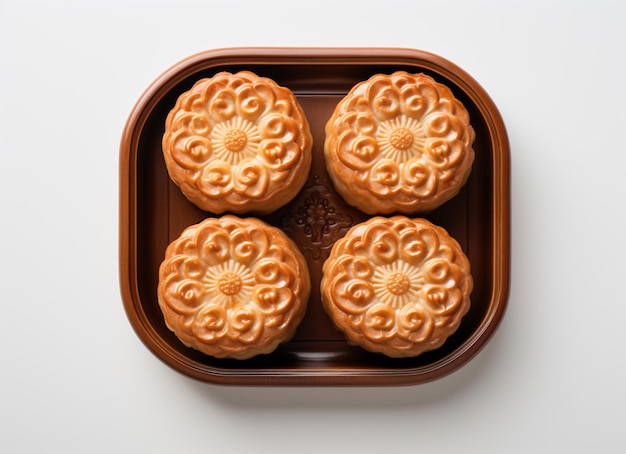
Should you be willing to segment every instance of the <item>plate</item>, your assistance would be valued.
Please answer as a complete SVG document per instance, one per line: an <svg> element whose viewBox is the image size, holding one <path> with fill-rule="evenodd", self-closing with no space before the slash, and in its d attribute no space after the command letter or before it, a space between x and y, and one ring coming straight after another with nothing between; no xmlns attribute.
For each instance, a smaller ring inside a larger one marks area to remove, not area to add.
<svg viewBox="0 0 626 454"><path fill-rule="evenodd" d="M508 299L510 256L510 213L509 146L505 126L495 105L483 88L465 71L440 56L420 50L387 48L233 48L212 50L190 56L165 71L143 93L130 113L123 132L120 149L120 287L125 310L132 327L145 346L159 359L181 373L198 380L222 385L307 386L391 386L420 384L440 378L460 368L476 355L492 336L504 315ZM198 80L221 71L249 70L261 76L269 77L294 92L307 116L313 136L313 163L306 186L291 203L262 219L284 230L296 241L309 263L313 288L305 317L294 338L272 353L243 361L216 359L184 346L165 325L157 300L158 269L166 248L186 227L211 215L189 203L168 176L161 149L165 118L179 96ZM391 73L398 70L427 74L448 86L468 110L476 135L474 146L476 155L471 177L457 196L424 217L443 227L460 243L471 262L474 285L471 308L458 329L440 348L413 358L393 359L349 345L334 327L321 306L319 286L322 264L335 240L344 235L352 224L365 220L368 216L347 205L334 190L325 169L323 154L324 128L338 101L357 83L377 73Z"/></svg>

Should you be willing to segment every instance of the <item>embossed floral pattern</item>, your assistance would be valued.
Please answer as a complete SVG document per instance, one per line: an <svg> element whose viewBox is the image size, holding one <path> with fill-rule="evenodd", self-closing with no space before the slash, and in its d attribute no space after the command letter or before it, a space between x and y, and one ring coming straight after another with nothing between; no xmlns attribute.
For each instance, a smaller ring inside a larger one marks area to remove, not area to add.
<svg viewBox="0 0 626 454"><path fill-rule="evenodd" d="M346 205L336 193L329 188L329 182L321 180L319 174L313 173L304 190L300 192L288 209L280 213L277 223L298 245L305 257L314 263L326 259L334 242L345 234L352 225L356 222L352 215L356 210Z"/></svg>
<svg viewBox="0 0 626 454"><path fill-rule="evenodd" d="M447 87L422 74L413 75L405 72L397 72L389 76L380 74L355 86L338 105L326 128L325 154L329 173L337 189L347 201L368 214L411 213L433 209L457 194L469 175L474 157L472 146L475 134L469 122L468 112Z"/></svg>
<svg viewBox="0 0 626 454"><path fill-rule="evenodd" d="M253 218L241 219L228 215L218 219L210 218L185 230L181 236L168 247L165 259L160 268L159 301L167 325L185 344L212 356L242 359L274 350L278 344L292 337L304 314L310 290L309 276L305 261L293 244L281 231Z"/></svg>
<svg viewBox="0 0 626 454"><path fill-rule="evenodd" d="M261 78L250 72L244 71L234 74L224 72L198 82L180 97L166 120L166 129L163 139L163 150L169 174L188 199L204 210L219 214L226 211L237 213L251 212L268 213L283 205L295 195L305 182L310 167L312 140L307 120L293 93L267 78Z"/></svg>
<svg viewBox="0 0 626 454"><path fill-rule="evenodd" d="M415 356L425 351L437 348L456 330L470 305L469 296L473 286L469 262L456 241L449 236L445 230L423 219L411 219L401 216L389 218L375 217L352 228L344 238L336 242L329 258L324 264L321 288L324 307L340 330L344 332L349 341L372 351L395 357Z"/></svg>

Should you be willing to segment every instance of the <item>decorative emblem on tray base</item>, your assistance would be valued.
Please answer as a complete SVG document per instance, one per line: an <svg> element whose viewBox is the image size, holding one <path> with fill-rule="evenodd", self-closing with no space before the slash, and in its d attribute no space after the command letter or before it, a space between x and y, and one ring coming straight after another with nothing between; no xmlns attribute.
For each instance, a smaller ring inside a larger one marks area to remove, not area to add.
<svg viewBox="0 0 626 454"><path fill-rule="evenodd" d="M326 260L335 241L344 236L350 227L361 217L355 209L346 205L340 197L322 181L318 174L313 174L304 190L295 198L285 211L281 211L279 219L279 225L296 243L300 248L303 254L313 260Z"/></svg>

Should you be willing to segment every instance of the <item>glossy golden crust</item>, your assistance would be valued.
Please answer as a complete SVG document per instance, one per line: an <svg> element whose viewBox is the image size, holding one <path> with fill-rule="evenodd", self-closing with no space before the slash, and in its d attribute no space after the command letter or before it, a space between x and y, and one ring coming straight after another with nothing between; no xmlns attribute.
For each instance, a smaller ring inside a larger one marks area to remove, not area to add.
<svg viewBox="0 0 626 454"><path fill-rule="evenodd" d="M321 284L322 304L337 328L342 331L350 343L392 357L412 357L440 347L451 334L455 332L470 307L470 294L473 288L469 261L456 241L442 228L424 219L411 219L404 216L395 216L390 218L376 217L355 226L333 246L330 256L324 264Z"/></svg>
<svg viewBox="0 0 626 454"><path fill-rule="evenodd" d="M378 74L356 85L338 104L326 127L325 156L328 172L337 190L347 202L369 214L415 213L431 211L457 194L469 176L474 158L473 142L476 134L470 124L468 112L448 87L423 74L412 74L400 71L389 75Z"/></svg>
<svg viewBox="0 0 626 454"><path fill-rule="evenodd" d="M235 73L221 72L210 78L200 80L188 91L181 95L167 117L162 145L165 160L169 175L189 200L203 210L217 214L227 212L265 214L276 210L294 197L306 181L311 163L312 137L307 120L295 96L288 88L278 86L272 79L260 77L249 71Z"/></svg>
<svg viewBox="0 0 626 454"><path fill-rule="evenodd" d="M270 353L281 343L292 338L305 313L310 291L310 278L305 260L295 245L282 231L255 218L243 219L230 215L219 218L210 218L188 228L169 245L159 271L158 300L167 325L184 344L214 357L223 358L246 359L256 355Z"/></svg>

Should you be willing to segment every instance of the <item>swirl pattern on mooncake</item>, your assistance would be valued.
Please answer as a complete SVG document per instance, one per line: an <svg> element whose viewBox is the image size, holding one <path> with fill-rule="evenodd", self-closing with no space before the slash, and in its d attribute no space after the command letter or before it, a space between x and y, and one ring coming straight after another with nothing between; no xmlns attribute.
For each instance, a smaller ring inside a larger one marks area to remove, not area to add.
<svg viewBox="0 0 626 454"><path fill-rule="evenodd" d="M431 211L457 194L469 176L474 158L473 142L475 135L466 109L448 87L423 74L415 74L399 71L389 75L378 74L356 85L338 104L326 127L325 156L328 172L337 190L347 202L369 214L415 213Z"/></svg>
<svg viewBox="0 0 626 454"><path fill-rule="evenodd" d="M395 216L390 218L376 217L355 226L333 246L330 256L324 264L321 284L322 300L325 309L338 329L343 332L350 343L392 357L412 357L440 347L451 334L455 332L470 306L470 295L473 285L469 262L458 243L442 228L424 219L411 219L404 216Z"/></svg>
<svg viewBox="0 0 626 454"><path fill-rule="evenodd" d="M281 343L290 339L304 316L310 292L310 278L305 260L295 245L282 231L255 218L240 219L230 214L218 218L210 218L188 228L169 245L159 271L158 300L167 325L184 344L214 357L244 359L260 354L270 353Z"/></svg>
<svg viewBox="0 0 626 454"><path fill-rule="evenodd" d="M311 163L312 136L307 120L294 94L269 78L260 77L248 70L235 73L221 72L210 78L200 80L188 91L181 95L167 117L162 146L168 173L187 198L201 209L217 214L226 212L266 214L284 205L296 195L306 181Z"/></svg>

